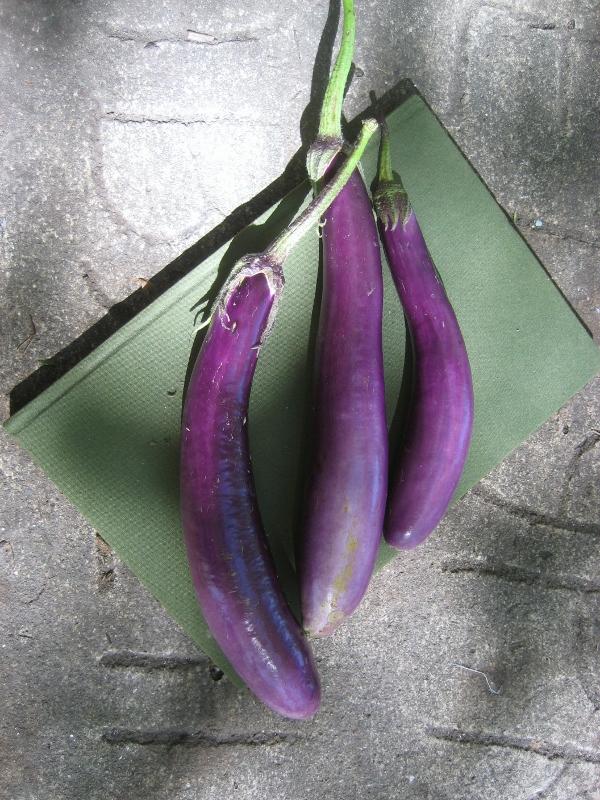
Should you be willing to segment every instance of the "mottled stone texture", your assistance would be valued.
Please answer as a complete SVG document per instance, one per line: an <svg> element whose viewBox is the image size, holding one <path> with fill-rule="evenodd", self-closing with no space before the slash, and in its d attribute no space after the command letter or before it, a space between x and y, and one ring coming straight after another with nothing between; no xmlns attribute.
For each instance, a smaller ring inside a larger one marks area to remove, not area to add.
<svg viewBox="0 0 600 800"><path fill-rule="evenodd" d="M405 554L375 578L368 599L344 630L317 645L325 700L317 720L303 724L282 721L209 671L209 664L21 450L1 434L0 617L0 796L9 800L267 798L293 800L311 797L441 800L592 800L600 798L600 524L600 414L596 379L468 495L420 552ZM1 152L4 179L0 193L0 393L6 415L10 388L81 333L280 174L301 144L299 121L310 98L313 66L329 7L325 0L304 3L108 0L0 0ZM600 15L595 0L441 0L358 0L357 75L347 98L349 117L366 106L370 89L382 93L404 78L412 79L529 241L587 326L600 337L599 215L600 150ZM318 55L322 78L326 47Z"/></svg>

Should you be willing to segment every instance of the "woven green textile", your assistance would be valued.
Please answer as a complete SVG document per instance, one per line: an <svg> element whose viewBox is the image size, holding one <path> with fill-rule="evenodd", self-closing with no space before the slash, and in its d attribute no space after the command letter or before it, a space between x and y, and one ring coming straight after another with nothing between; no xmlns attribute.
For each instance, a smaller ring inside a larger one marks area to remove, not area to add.
<svg viewBox="0 0 600 800"><path fill-rule="evenodd" d="M211 256L6 423L7 428L203 650L221 666L228 668L200 616L188 571L178 515L178 444L182 396L192 348L197 302L210 291L217 273L223 275L239 254L266 245L284 216L299 205L307 191L304 186L281 205L269 222L252 226L229 245ZM598 372L600 361L598 349L509 220L424 103L414 96L389 117L393 160L409 192L429 246L461 325L472 365L476 409L474 434L469 459L457 496L462 495ZM286 288L274 330L262 351L252 392L249 426L259 502L286 588L293 594L293 579L284 554L292 552L292 536L300 508L303 458L306 451L305 412L310 370L307 357L318 269L317 231L305 238L285 264ZM404 346L404 325L401 310L386 266L384 329L388 411L392 417L401 381ZM373 142L362 164L368 183L374 176L377 142ZM382 563L390 554L382 548Z"/></svg>

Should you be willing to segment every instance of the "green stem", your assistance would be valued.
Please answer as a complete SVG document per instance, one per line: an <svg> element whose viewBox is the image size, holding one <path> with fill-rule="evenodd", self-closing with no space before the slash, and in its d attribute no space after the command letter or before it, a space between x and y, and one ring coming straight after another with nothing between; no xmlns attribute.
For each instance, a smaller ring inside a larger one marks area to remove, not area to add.
<svg viewBox="0 0 600 800"><path fill-rule="evenodd" d="M394 177L391 158L389 130L386 121L380 121L380 146L378 163L377 182L392 182Z"/></svg>
<svg viewBox="0 0 600 800"><path fill-rule="evenodd" d="M343 26L339 51L326 90L321 111L318 135L318 139L342 139L342 111L345 89L352 63L355 38L355 13L353 0L343 0Z"/></svg>
<svg viewBox="0 0 600 800"><path fill-rule="evenodd" d="M353 150L329 182L302 213L274 241L263 254L278 263L282 264L298 241L314 226L345 185L356 168L365 149L371 137L378 127L377 122L373 119L368 119L363 122L362 128Z"/></svg>
<svg viewBox="0 0 600 800"><path fill-rule="evenodd" d="M318 133L307 154L307 170L310 180L316 185L344 145L342 129L342 112L345 89L352 64L355 36L355 13L353 0L343 0L343 25L339 51L328 82L321 109Z"/></svg>

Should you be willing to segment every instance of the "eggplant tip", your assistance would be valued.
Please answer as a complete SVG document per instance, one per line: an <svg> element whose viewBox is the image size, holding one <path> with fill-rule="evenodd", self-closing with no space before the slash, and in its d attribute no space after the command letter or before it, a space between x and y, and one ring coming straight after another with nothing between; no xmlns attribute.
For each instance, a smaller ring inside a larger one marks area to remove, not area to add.
<svg viewBox="0 0 600 800"><path fill-rule="evenodd" d="M282 716L292 719L303 720L312 718L320 708L321 700L321 692L318 680L315 675L315 679L301 689L291 692L284 698L269 702L268 699L264 701L271 709Z"/></svg>
<svg viewBox="0 0 600 800"><path fill-rule="evenodd" d="M319 617L304 622L304 628L306 635L315 638L323 638L331 636L340 626L347 617L342 611L331 610L324 619Z"/></svg>
<svg viewBox="0 0 600 800"><path fill-rule="evenodd" d="M386 531L384 537L387 543L392 547L398 550L408 550L413 549L424 541L428 536L431 531L421 531L409 529L400 529L395 531Z"/></svg>

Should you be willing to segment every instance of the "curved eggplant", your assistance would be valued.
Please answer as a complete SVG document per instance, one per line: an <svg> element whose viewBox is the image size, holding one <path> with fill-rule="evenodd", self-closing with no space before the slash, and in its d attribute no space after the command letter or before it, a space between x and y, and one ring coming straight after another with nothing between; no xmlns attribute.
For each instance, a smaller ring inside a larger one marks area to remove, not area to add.
<svg viewBox="0 0 600 800"><path fill-rule="evenodd" d="M467 352L458 322L439 275L429 253L417 219L400 180L392 172L387 130L383 129L378 184L373 198L380 222L380 232L394 281L403 307L413 353L412 361L414 366L411 397L406 413L405 430L390 485L384 531L385 538L390 545L402 549L415 547L430 534L445 514L461 476L467 456L473 427L474 403L471 373Z"/></svg>
<svg viewBox="0 0 600 800"><path fill-rule="evenodd" d="M182 426L180 488L183 531L196 593L207 624L226 657L256 696L272 709L291 718L307 718L317 710L320 697L319 682L308 645L280 590L259 514L250 461L247 426L249 394L261 344L269 331L283 285L282 263L297 240L314 225L352 173L368 141L377 126L373 120L365 122L355 150L323 192L262 254L243 258L220 297L193 370L185 400Z"/></svg>
<svg viewBox="0 0 600 800"><path fill-rule="evenodd" d="M185 404L181 450L181 509L190 566L200 605L215 639L248 687L272 709L293 719L311 716L319 705L319 683L309 649L281 591L262 528L251 471L247 427L249 392L261 342L283 285L282 269L256 257L244 265L220 301L191 378Z"/></svg>

